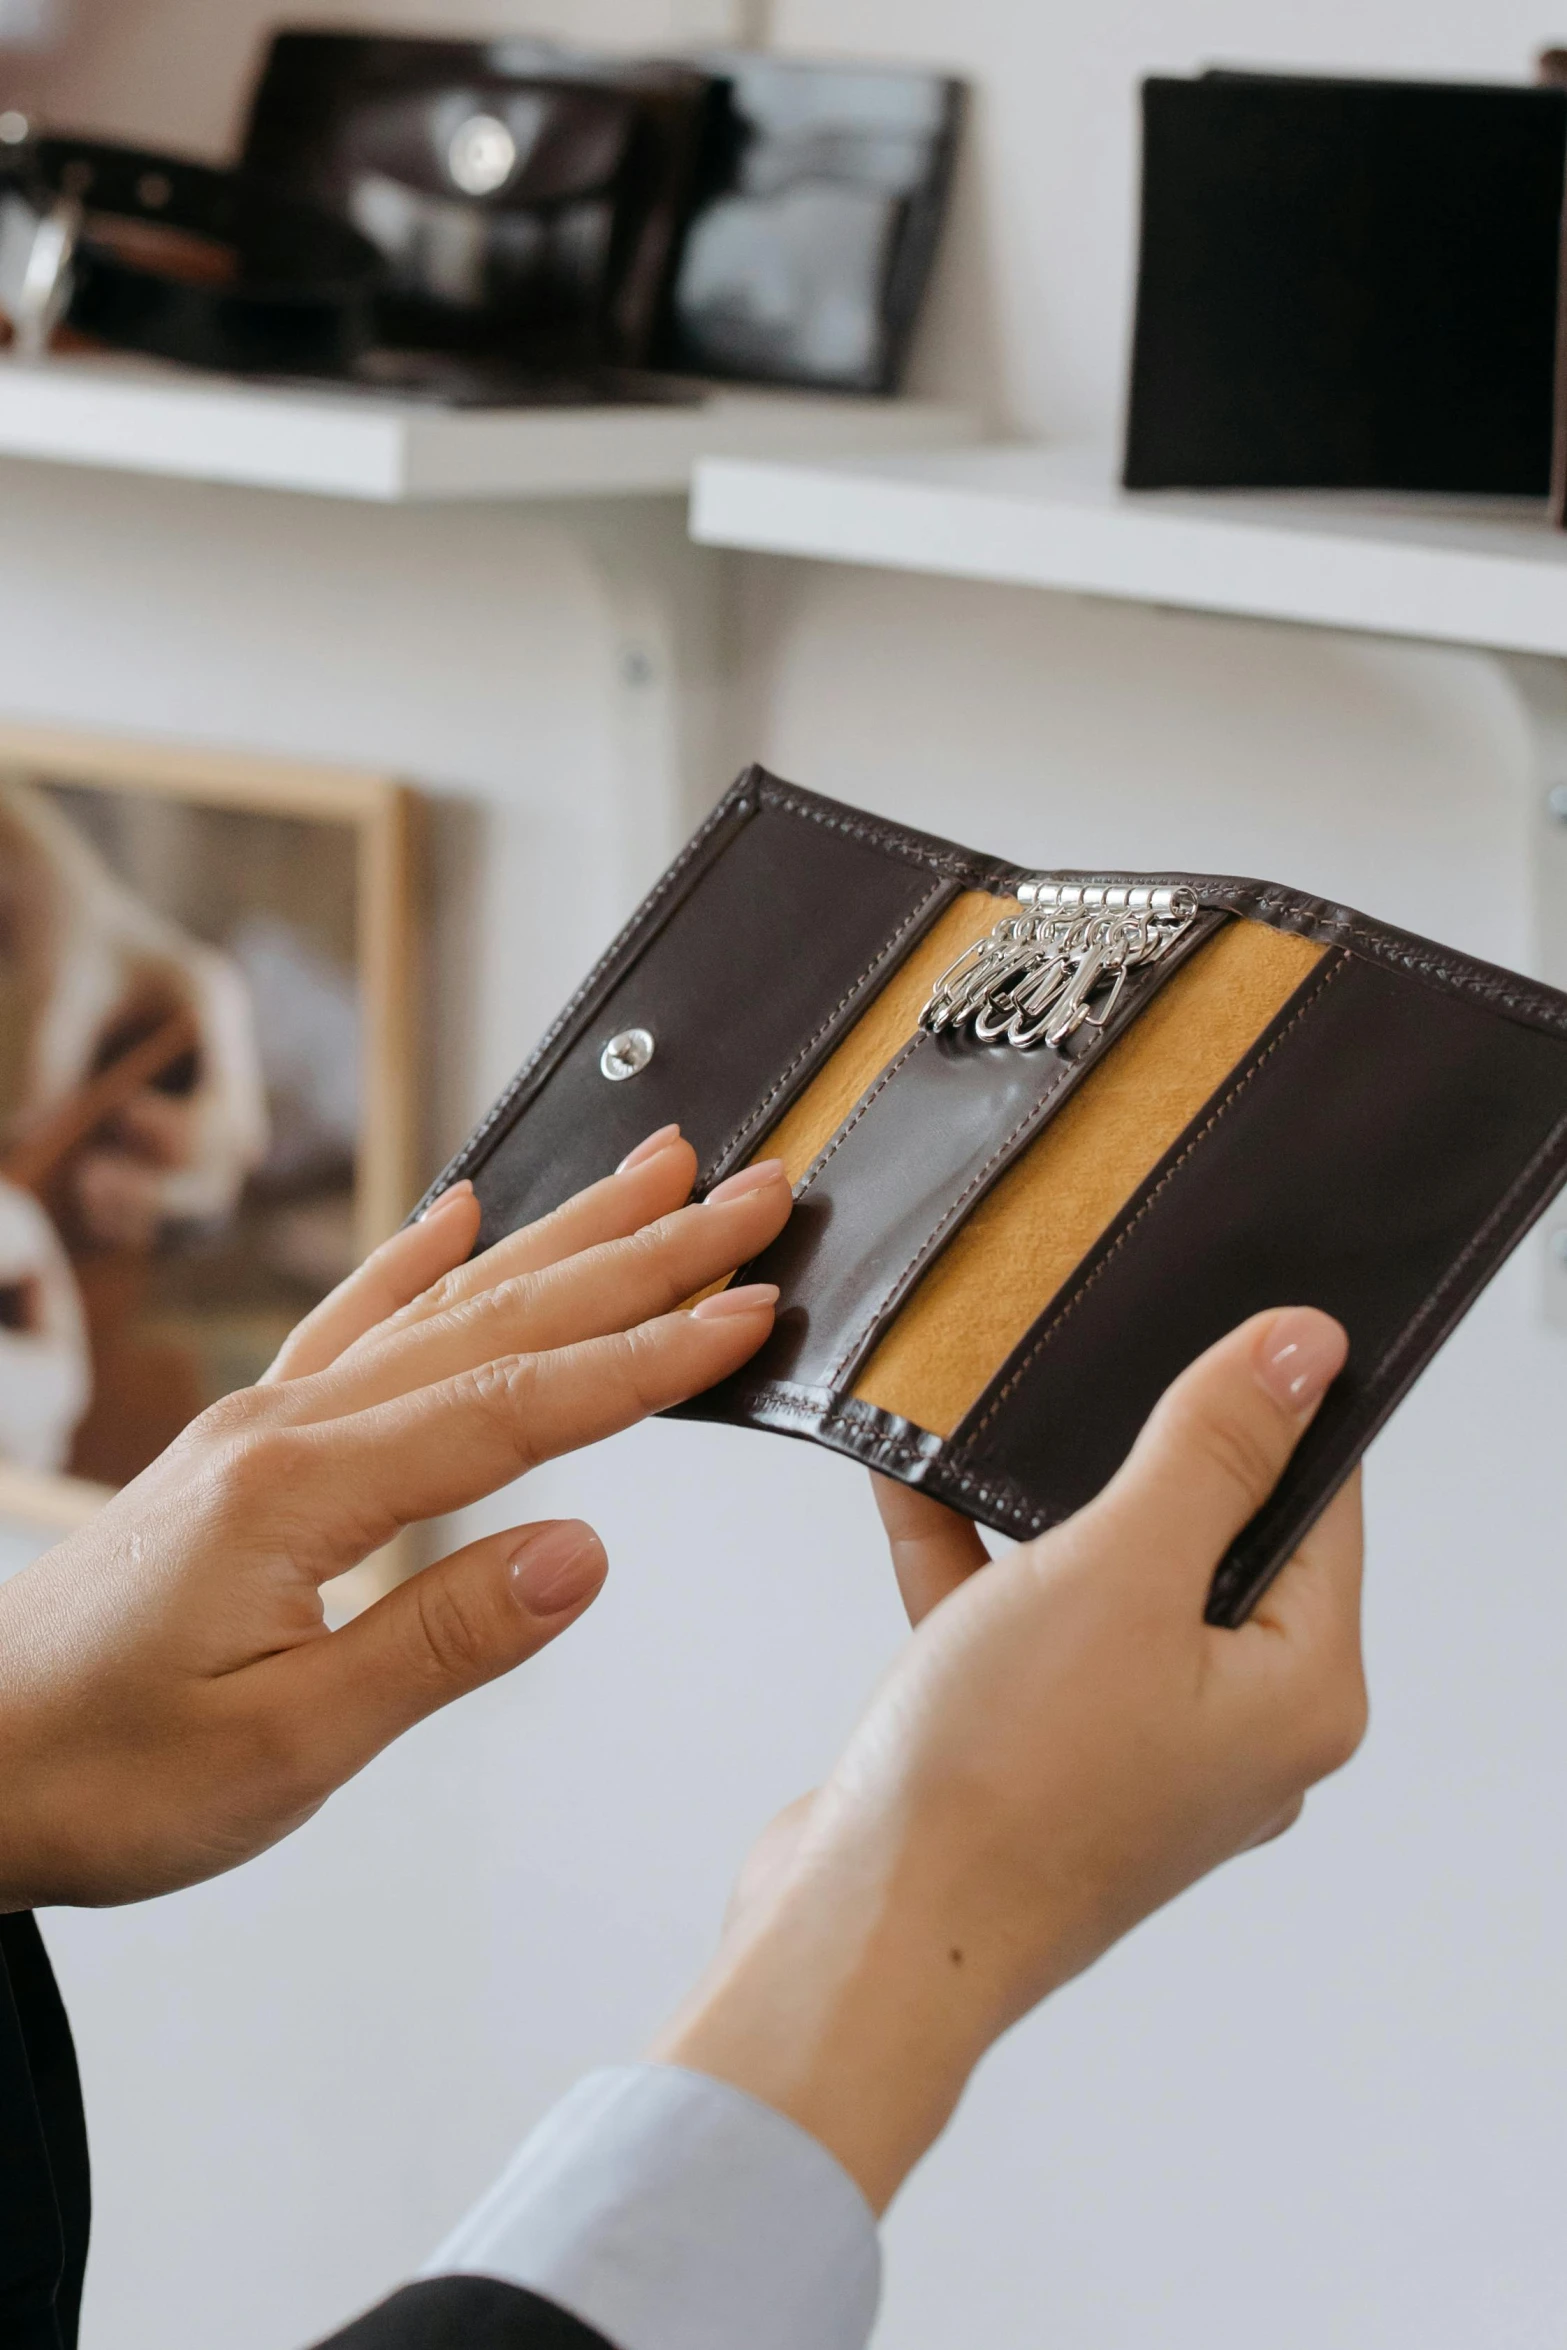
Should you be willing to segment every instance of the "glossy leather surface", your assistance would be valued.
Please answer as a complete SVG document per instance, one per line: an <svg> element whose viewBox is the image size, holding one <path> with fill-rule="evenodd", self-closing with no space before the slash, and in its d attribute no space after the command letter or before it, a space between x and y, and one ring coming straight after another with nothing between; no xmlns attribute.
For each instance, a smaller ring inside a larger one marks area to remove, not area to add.
<svg viewBox="0 0 1567 2350"><path fill-rule="evenodd" d="M671 366L695 373L875 393L896 392L941 235L962 111L963 85L933 72L850 62L823 63L751 52L704 55L718 92L690 222L686 230L662 352Z"/></svg>
<svg viewBox="0 0 1567 2350"><path fill-rule="evenodd" d="M536 365L638 365L646 360L664 303L712 93L710 78L688 66L593 55L530 39L467 40L288 30L275 36L251 105L244 152L250 169L348 219L379 247L390 275L378 312L385 341L508 355ZM514 158L490 186L465 184L460 141L473 123L499 126Z"/></svg>
<svg viewBox="0 0 1567 2350"><path fill-rule="evenodd" d="M329 214L278 192L245 174L113 142L58 135L33 142L13 169L16 182L45 206L66 194L82 202L84 218L71 265L72 292L64 323L74 331L111 345L193 365L240 372L341 372L353 364L370 343L380 264L374 246Z"/></svg>
<svg viewBox="0 0 1567 2350"><path fill-rule="evenodd" d="M1350 1335L1351 1357L1267 1507L1236 1545L1215 1586L1214 1612L1226 1622L1242 1615L1431 1356L1567 1173L1567 1044L1341 954L1318 969L1220 1098L1209 1106L1102 1239L951 1444L953 1479L1026 1494L1030 1526L1071 1514L1113 1474L1162 1389L1198 1352L1259 1309L1292 1301L1317 1305L1341 1319Z"/></svg>
<svg viewBox="0 0 1567 2350"><path fill-rule="evenodd" d="M1156 1394L1208 1341L1264 1305L1313 1301L1340 1315L1352 1334L1352 1361L1268 1508L1237 1545L1216 1587L1214 1613L1227 1622L1244 1613L1413 1380L1567 1176L1567 996L1305 893L1238 877L1163 873L1137 879L1191 884L1213 917L1230 912L1321 943L1329 952L1098 1241L964 1422L947 1439L851 1396L854 1368L908 1286L1013 1150L1068 1096L1049 1057L918 1046L849 1113L788 1234L756 1269L784 1282L778 1334L750 1370L682 1411L813 1439L930 1490L1000 1531L1030 1534L1080 1505L1122 1459ZM1023 869L876 819L750 770L724 800L443 1179L474 1174L490 1239L553 1206L667 1118L679 1117L703 1157L705 1182L745 1158L957 889L1012 893ZM655 1030L659 1051L640 1079L608 1087L596 1069L604 1038L633 1023Z"/></svg>
<svg viewBox="0 0 1567 2350"><path fill-rule="evenodd" d="M779 1380L836 1390L853 1384L855 1375L933 1257L1184 957L1171 954L1162 965L1135 975L1113 1025L1100 1032L1081 1031L1063 1051L979 1046L968 1036L918 1034L892 1061L796 1188L796 1210L780 1239L739 1278L777 1282L784 1300L772 1337L740 1377L742 1387ZM1182 942L1188 954L1210 934L1215 917L1206 919Z"/></svg>
<svg viewBox="0 0 1567 2350"><path fill-rule="evenodd" d="M793 815L784 796L758 788L727 800L685 871L660 901L614 977L592 990L572 1025L483 1139L453 1169L473 1175L484 1215L484 1245L607 1173L647 1133L676 1118L698 1152L704 1189L741 1160L807 1080L849 1021L955 892L959 881L918 861L885 856L852 818L846 829ZM607 1082L599 1060L609 1038L637 1027L651 1033L655 1049L647 1068L625 1082Z"/></svg>

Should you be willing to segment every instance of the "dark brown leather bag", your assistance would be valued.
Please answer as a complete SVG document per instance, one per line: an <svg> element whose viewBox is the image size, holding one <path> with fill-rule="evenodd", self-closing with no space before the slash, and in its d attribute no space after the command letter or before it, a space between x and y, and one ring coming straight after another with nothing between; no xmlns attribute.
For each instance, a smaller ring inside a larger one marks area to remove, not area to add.
<svg viewBox="0 0 1567 2350"><path fill-rule="evenodd" d="M675 260L714 88L710 76L689 66L591 55L524 38L465 40L294 28L274 35L253 99L244 143L247 172L348 220L382 253L387 274L378 312L384 342L521 358L540 365L639 365L647 359Z"/></svg>
<svg viewBox="0 0 1567 2350"><path fill-rule="evenodd" d="M1303 1301L1335 1313L1350 1332L1351 1356L1275 1493L1223 1561L1209 1604L1213 1621L1240 1622L1434 1353L1567 1176L1567 996L1298 891L1229 876L1035 874L816 796L750 769L650 895L439 1182L475 1180L485 1246L604 1175L654 1127L677 1118L698 1153L702 1191L758 1153L786 1159L798 1203L783 1236L745 1275L781 1284L776 1330L745 1370L682 1412L813 1439L927 1491L1007 1535L1034 1535L1087 1502L1119 1465L1160 1392L1201 1350L1258 1309Z"/></svg>

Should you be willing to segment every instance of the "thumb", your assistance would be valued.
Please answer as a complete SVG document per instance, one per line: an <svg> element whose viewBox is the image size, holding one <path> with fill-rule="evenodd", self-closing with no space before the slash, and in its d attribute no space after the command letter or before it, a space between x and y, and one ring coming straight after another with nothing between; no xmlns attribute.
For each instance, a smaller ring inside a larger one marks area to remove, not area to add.
<svg viewBox="0 0 1567 2350"><path fill-rule="evenodd" d="M1269 1496L1348 1354L1348 1338L1336 1320L1314 1308L1292 1307L1259 1314L1205 1352L1174 1382L1153 1411L1125 1464L1092 1510L1125 1522L1126 1554L1143 1562L1152 1541L1179 1581L1206 1585L1220 1557Z"/></svg>
<svg viewBox="0 0 1567 2350"><path fill-rule="evenodd" d="M580 1521L551 1521L482 1538L421 1571L342 1628L273 1660L266 1670L289 1673L289 1705L308 1755L301 1758L324 1795L348 1778L403 1731L448 1703L509 1671L547 1646L582 1615L601 1589L608 1569L603 1545L593 1529Z"/></svg>
<svg viewBox="0 0 1567 2350"><path fill-rule="evenodd" d="M911 1624L917 1626L931 1610L991 1558L976 1525L935 1499L873 1472L870 1482L889 1545L896 1581Z"/></svg>

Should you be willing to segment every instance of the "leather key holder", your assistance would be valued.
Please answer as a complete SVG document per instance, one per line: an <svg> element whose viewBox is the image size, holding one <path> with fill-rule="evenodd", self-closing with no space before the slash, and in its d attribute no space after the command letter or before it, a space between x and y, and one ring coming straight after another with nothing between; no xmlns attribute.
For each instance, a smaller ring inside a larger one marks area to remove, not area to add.
<svg viewBox="0 0 1567 2350"><path fill-rule="evenodd" d="M245 175L117 144L58 136L31 141L0 179L0 302L24 355L39 356L59 327L104 343L194 365L237 372L339 373L348 369L373 339L373 297L383 272L380 256L354 229Z"/></svg>
<svg viewBox="0 0 1567 2350"><path fill-rule="evenodd" d="M740 778L604 957L429 1196L463 1175L476 1184L485 1247L610 1171L651 1129L677 1118L700 1158L699 1191L759 1154L784 1158L798 1203L780 1239L738 1278L776 1280L782 1292L773 1335L743 1371L681 1412L812 1439L924 1490L1006 1535L1032 1536L1086 1503L1121 1463L1160 1392L1204 1348L1261 1308L1310 1302L1345 1323L1351 1355L1270 1500L1233 1545L1213 1584L1210 1619L1241 1622L1436 1350L1567 1177L1567 996L1305 893L1232 876L1032 872L807 793L753 768Z"/></svg>

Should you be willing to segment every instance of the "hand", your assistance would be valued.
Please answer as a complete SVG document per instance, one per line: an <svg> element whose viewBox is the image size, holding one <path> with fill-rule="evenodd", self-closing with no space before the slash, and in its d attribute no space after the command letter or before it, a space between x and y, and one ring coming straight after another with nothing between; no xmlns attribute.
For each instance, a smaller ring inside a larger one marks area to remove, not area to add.
<svg viewBox="0 0 1567 2350"><path fill-rule="evenodd" d="M577 1522L524 1526L477 1541L423 1571L339 1631L326 1629L318 1590L412 1523L474 1503L541 1461L599 1439L736 1371L772 1328L773 1289L727 1290L686 1311L671 1311L757 1254L783 1227L792 1201L778 1163L745 1170L699 1206L687 1206L695 1155L671 1128L562 1210L466 1263L480 1220L470 1187L462 1186L378 1251L298 1329L264 1383L213 1406L85 1528L0 1589L0 1908L137 1899L221 1872L278 1839L407 1726L539 1651L589 1606L607 1571L598 1537Z"/></svg>
<svg viewBox="0 0 1567 2350"><path fill-rule="evenodd" d="M1360 1528L1358 1484L1338 1496L1245 1626L1228 1632L1202 1620L1210 1577L1229 1543L1267 1497L1346 1354L1344 1333L1321 1313L1291 1308L1257 1317L1196 1362L1161 1401L1119 1476L1075 1519L974 1574L985 1553L976 1533L912 1494L887 1507L904 1591L929 1611L825 1787L765 1840L716 1964L654 2053L732 2081L814 2132L881 2208L945 2123L977 2058L1014 2021L1189 1883L1290 1823L1310 1785L1348 1760L1363 1733L1366 1705L1359 1641Z"/></svg>

